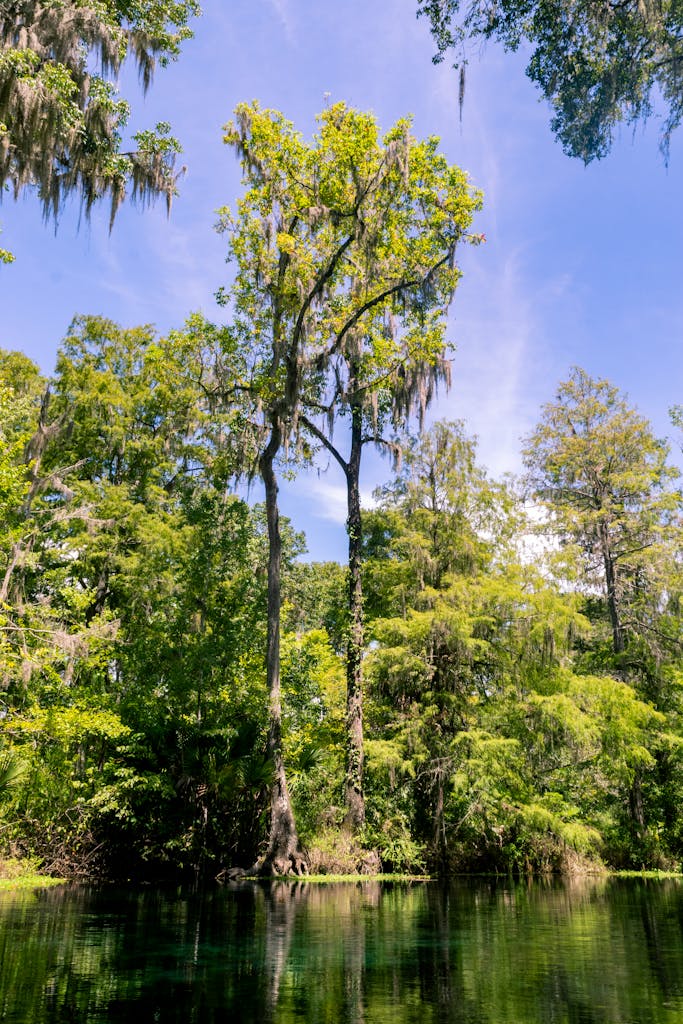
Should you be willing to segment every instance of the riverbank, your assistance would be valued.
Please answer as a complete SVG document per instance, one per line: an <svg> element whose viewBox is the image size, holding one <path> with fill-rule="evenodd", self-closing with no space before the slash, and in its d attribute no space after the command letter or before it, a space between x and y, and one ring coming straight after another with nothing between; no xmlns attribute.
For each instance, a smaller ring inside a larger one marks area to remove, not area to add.
<svg viewBox="0 0 683 1024"><path fill-rule="evenodd" d="M228 880L234 882L265 880L322 885L377 882L412 883L438 881L438 876L426 874L396 873L379 873L371 874L350 872L346 873L318 873L299 876L294 875L263 877L243 875L238 879ZM41 874L36 859L0 858L0 892L21 889L44 888L67 884L69 879ZM556 876L568 879L590 875L616 878L651 879L683 879L683 871L649 870L614 870L602 865L594 865L594 870L563 874ZM482 872L458 874L450 877L470 880L497 877L504 877L499 874ZM538 875L528 877L547 877Z"/></svg>
<svg viewBox="0 0 683 1024"><path fill-rule="evenodd" d="M300 882L320 884L383 882L422 882L435 881L437 876L389 873L369 874L351 873L349 874L308 874L302 875L242 876L234 881L269 881Z"/></svg>
<svg viewBox="0 0 683 1024"><path fill-rule="evenodd" d="M0 858L0 892L4 891L21 889L44 888L65 884L68 880L63 878L56 878L40 874L36 862L32 860L23 860L16 858Z"/></svg>

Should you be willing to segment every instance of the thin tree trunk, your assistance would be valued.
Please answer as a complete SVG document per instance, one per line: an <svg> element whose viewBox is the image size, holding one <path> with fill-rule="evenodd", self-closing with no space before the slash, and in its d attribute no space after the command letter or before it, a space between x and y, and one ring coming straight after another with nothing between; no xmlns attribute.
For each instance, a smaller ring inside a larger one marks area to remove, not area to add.
<svg viewBox="0 0 683 1024"><path fill-rule="evenodd" d="M636 774L629 791L629 810L631 821L638 839L642 840L646 831L644 807L641 778L640 774Z"/></svg>
<svg viewBox="0 0 683 1024"><path fill-rule="evenodd" d="M344 787L345 825L353 831L359 830L365 822L365 803L363 791L363 768L364 764L363 729L362 657L364 642L363 598L362 583L362 523L359 480L363 440L363 415L361 403L351 401L351 452L347 462L332 442L312 421L304 417L305 425L335 458L345 475L347 486L347 528L349 540L348 555L348 639L346 664L347 678L346 727L346 773ZM348 390L352 393L354 389L351 383Z"/></svg>
<svg viewBox="0 0 683 1024"><path fill-rule="evenodd" d="M257 868L261 874L303 874L307 869L306 859L300 848L286 778L282 747L282 724L280 670L281 549L278 503L278 488L273 463L281 442L281 430L277 424L272 424L270 440L260 459L260 469L265 488L269 546L268 567L267 624L267 683L269 695L269 717L268 750L273 769L273 779L271 789L271 826L268 850Z"/></svg>
<svg viewBox="0 0 683 1024"><path fill-rule="evenodd" d="M434 848L437 853L440 873L446 874L447 854L445 820L444 768L439 764L436 769L435 785L436 789L436 805L434 811Z"/></svg>
<svg viewBox="0 0 683 1024"><path fill-rule="evenodd" d="M606 528L601 526L600 536L605 572L608 610L612 629L613 649L615 655L619 655L624 652L626 645L624 632L620 617L617 589L617 574L615 565L609 545ZM641 775L637 771L629 790L629 814L634 835L637 840L642 842L647 832L642 793Z"/></svg>
<svg viewBox="0 0 683 1024"><path fill-rule="evenodd" d="M621 654L625 649L625 638L619 612L617 589L616 568L609 544L609 540L606 534L606 528L602 527L600 533L601 545L605 574L608 610L612 631L614 654Z"/></svg>
<svg viewBox="0 0 683 1024"><path fill-rule="evenodd" d="M365 804L363 790L363 767L364 761L362 707L362 660L364 637L363 604L361 561L362 551L362 527L359 480L362 445L362 410L359 404L354 404L351 411L352 426L351 453L346 467L349 551L348 562L349 573L348 582L349 634L347 656L346 776L345 787L346 824L354 831L358 831L365 823Z"/></svg>

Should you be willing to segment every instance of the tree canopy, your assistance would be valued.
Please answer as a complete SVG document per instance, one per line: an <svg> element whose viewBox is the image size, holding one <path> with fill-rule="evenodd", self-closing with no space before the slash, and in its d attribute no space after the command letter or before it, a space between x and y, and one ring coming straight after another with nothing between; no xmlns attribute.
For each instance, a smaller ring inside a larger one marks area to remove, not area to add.
<svg viewBox="0 0 683 1024"><path fill-rule="evenodd" d="M223 209L221 222L236 269L235 284L220 295L234 314L225 333L215 388L244 412L247 429L265 487L269 537L268 671L271 714L271 753L275 766L271 845L265 864L300 864L280 742L280 548L276 469L278 460L294 445L304 457L323 435L310 420L322 412L333 422L337 413L351 411L359 447L364 426L364 403L377 410L382 381L400 415L427 401L432 385L429 373L416 367L443 362L445 312L460 274L454 259L458 243L466 237L480 198L463 171L447 163L434 137L422 142L411 137L409 120L401 120L382 137L374 117L338 103L319 115L320 130L310 145L278 111L262 110L256 103L239 107L224 139L241 155L246 190L235 213ZM349 690L349 720L358 731L349 746L348 802L354 802L353 824L362 824L362 754L359 679L355 668ZM359 671L361 654L360 605L356 600L355 641L348 641ZM359 545L359 526L350 515L349 536ZM357 470L353 476L357 499L354 516L360 516ZM360 547L354 570L360 572Z"/></svg>
<svg viewBox="0 0 683 1024"><path fill-rule="evenodd" d="M604 591L611 625L614 653L624 652L629 635L647 627L643 603L653 578L658 576L654 564L672 563L680 525L681 493L672 486L680 472L667 462L668 445L655 437L649 424L608 381L592 379L585 371L575 367L567 380L560 383L555 402L545 404L541 421L525 443L524 455L531 487L552 512L551 528L578 545L584 559L584 577Z"/></svg>
<svg viewBox="0 0 683 1024"><path fill-rule="evenodd" d="M553 108L551 127L566 153L587 163L605 156L611 147L617 126L645 120L663 106L661 144L666 158L672 132L679 126L683 115L683 85L680 73L683 56L683 14L679 4L666 0L663 4L649 0L603 0L597 3L574 3L569 0L505 0L501 3L491 3L487 0L418 0L418 14L428 18L437 47L436 62L452 51L461 70L461 98L463 89L467 41L493 39L509 50L530 50L527 74Z"/></svg>
<svg viewBox="0 0 683 1024"><path fill-rule="evenodd" d="M156 64L166 64L178 55L182 41L190 35L189 19L200 12L197 0L156 0L140 3L106 0L100 3L83 0L4 0L0 7L0 188L9 188L17 198L26 188L36 188L45 217L56 218L66 197L78 195L87 216L96 202L108 197L112 219L130 187L133 198L145 203L162 194L169 205L176 189L175 159L181 148L166 122L136 133L128 147L123 135L130 113L129 103L118 94L113 80L126 58L136 63L144 90L149 86Z"/></svg>
<svg viewBox="0 0 683 1024"><path fill-rule="evenodd" d="M303 539L280 517L279 745L274 751L267 657L274 610L268 595L271 538L264 508L248 506L232 488L245 438L244 405L217 402L215 370L231 355L229 329L211 330L201 318L163 338L148 327L124 329L103 318L83 317L72 324L48 388L34 365L17 353L0 353L0 818L4 842L42 859L48 868L71 874L157 878L169 873L214 876L235 863L253 864L270 846L274 778L282 755L299 845L315 870L566 868L586 857L622 867L679 864L683 849L679 810L683 794L680 533L676 527L682 503L662 444L614 386L575 370L546 408L527 448L530 470L551 513L545 526L570 545L530 555L523 495L486 475L462 423L437 422L421 436L401 439L406 457L364 518L362 561L367 639L363 642L364 826L351 837L340 802L347 783L345 665L349 624L344 612L345 572L341 565L306 563ZM606 534L614 570L619 646L612 634L608 580L599 543ZM250 377L233 376L235 394Z"/></svg>

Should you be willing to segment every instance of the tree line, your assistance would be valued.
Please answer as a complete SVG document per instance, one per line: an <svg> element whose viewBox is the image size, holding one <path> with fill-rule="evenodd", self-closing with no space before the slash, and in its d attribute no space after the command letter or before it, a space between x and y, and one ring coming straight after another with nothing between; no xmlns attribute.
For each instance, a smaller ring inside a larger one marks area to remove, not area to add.
<svg viewBox="0 0 683 1024"><path fill-rule="evenodd" d="M362 687L358 675L354 567L304 562L305 539L281 519L279 693L274 701L270 674L272 525L267 506L249 506L234 489L252 424L206 386L223 338L195 320L166 338L92 317L75 320L50 382L20 353L2 354L2 710L2 835L6 846L41 858L48 868L74 873L139 876L220 871L235 864L273 870L565 869L598 858L618 867L680 864L681 733L680 492L666 446L616 388L575 368L546 407L524 447L525 483L494 482L476 461L476 444L460 422L438 422L415 436L391 435L403 458L361 521Z"/></svg>

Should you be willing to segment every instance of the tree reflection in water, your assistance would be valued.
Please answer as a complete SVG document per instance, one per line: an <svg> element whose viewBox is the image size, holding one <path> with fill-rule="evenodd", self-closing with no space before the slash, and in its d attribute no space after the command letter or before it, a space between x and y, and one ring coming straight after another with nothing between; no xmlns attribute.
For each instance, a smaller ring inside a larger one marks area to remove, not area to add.
<svg viewBox="0 0 683 1024"><path fill-rule="evenodd" d="M645 1024L676 1024L683 1019L683 887L679 881L632 881L601 879L566 885L476 881L443 888L433 884L409 886L366 883L319 886L304 882L244 883L208 892L97 889L79 888L4 895L0 901L0 1019L11 1024L115 1024L132 1021L189 1024L554 1024L619 1024L627 1020Z"/></svg>

